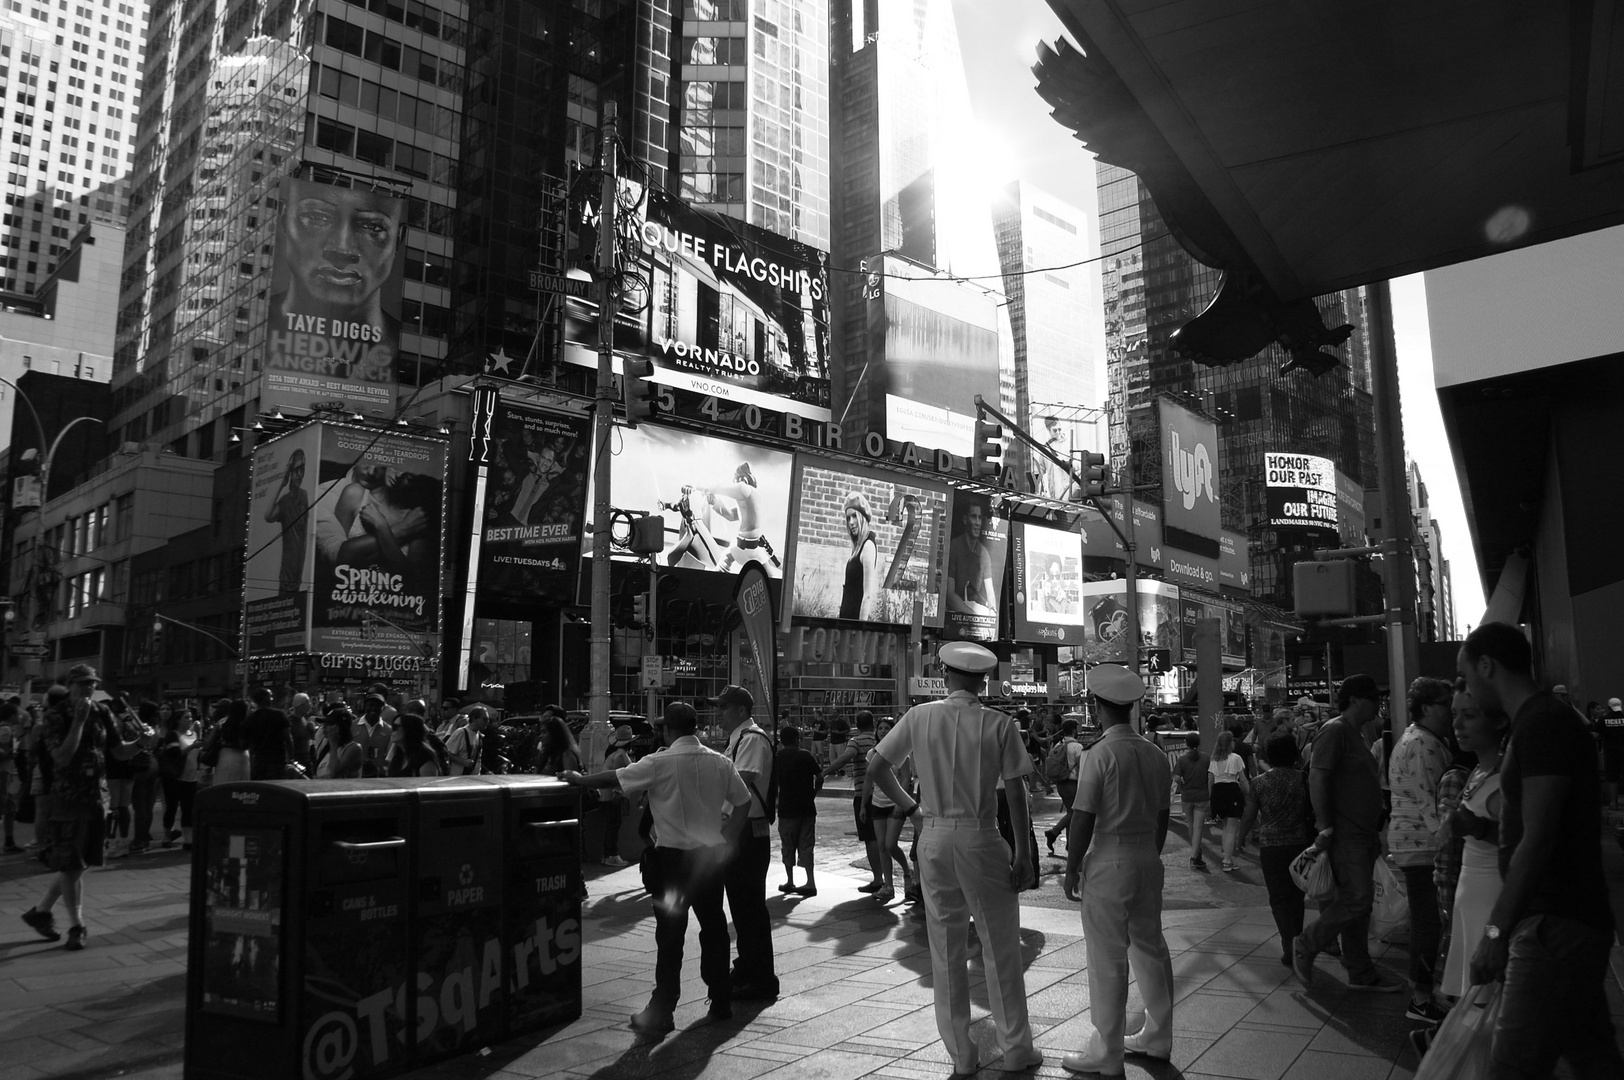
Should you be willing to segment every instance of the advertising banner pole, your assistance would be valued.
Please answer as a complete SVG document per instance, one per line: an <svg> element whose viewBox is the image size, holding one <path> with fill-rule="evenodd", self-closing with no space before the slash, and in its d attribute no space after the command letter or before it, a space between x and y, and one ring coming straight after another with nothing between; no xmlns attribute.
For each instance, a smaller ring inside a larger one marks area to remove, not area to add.
<svg viewBox="0 0 1624 1080"><path fill-rule="evenodd" d="M1140 632L1140 613L1137 586L1137 556L1135 508L1135 478L1131 446L1124 458L1122 485L1125 513L1124 532L1127 629L1130 641L1127 662L1128 669L1137 673L1140 669L1140 657L1143 644Z"/></svg>
<svg viewBox="0 0 1624 1080"><path fill-rule="evenodd" d="M613 423L613 345L618 291L615 279L617 179L617 107L613 99L605 102L600 144L603 175L598 241L598 360L593 423L594 483L590 644L590 721L608 725L611 705L610 675L611 653L611 567L610 563L611 463L610 443Z"/></svg>
<svg viewBox="0 0 1624 1080"><path fill-rule="evenodd" d="M658 573L659 557L651 554L648 558L648 606L646 638L649 648L659 653L658 622ZM658 711L660 688L656 686L648 686L645 710L646 715L651 722L659 715Z"/></svg>

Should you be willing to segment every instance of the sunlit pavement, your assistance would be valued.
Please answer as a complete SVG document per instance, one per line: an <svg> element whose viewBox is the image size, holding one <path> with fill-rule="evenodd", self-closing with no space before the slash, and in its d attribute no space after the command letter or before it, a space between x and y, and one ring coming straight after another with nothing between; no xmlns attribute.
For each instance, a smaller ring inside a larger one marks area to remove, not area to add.
<svg viewBox="0 0 1624 1080"><path fill-rule="evenodd" d="M771 893L782 995L773 1004L737 1003L733 1022L706 1023L704 989L697 977L697 928L690 935L684 992L674 1033L659 1041L639 1037L626 1026L628 1015L647 1004L655 952L652 921L634 869L588 868L592 896L585 907L584 1015L571 1025L409 1073L421 1078L618 1077L815 1079L945 1077L951 1069L936 1032L923 916L899 902L884 907L856 889L866 879L846 800L820 800L818 897L788 899ZM187 863L179 851L121 860L87 877L90 946L76 954L39 940L16 918L47 884L47 875L21 855L0 860L0 1078L179 1077L181 1069ZM1262 895L1254 861L1245 858L1239 875L1190 873L1182 833L1168 839L1169 907L1165 920L1177 978L1176 1039L1172 1062L1128 1062L1129 1077L1350 1078L1409 1078L1418 1063L1407 1041L1403 996L1350 993L1335 962L1322 958L1317 989L1305 993L1279 962L1280 948L1266 906L1226 899ZM1081 1047L1089 1030L1086 955L1077 911L1059 895L1058 860L1044 860L1050 873L1041 891L1023 895L1022 936L1030 1014L1046 1061L1036 1075L1061 1077L1060 1055ZM975 973L972 990L984 1071L991 1077L999 1065L982 982ZM1376 953L1387 972L1402 976L1406 954L1401 946L1381 945ZM1039 803L1038 828L1053 821L1059 806ZM1610 983L1616 1018L1624 1013L1624 1000Z"/></svg>

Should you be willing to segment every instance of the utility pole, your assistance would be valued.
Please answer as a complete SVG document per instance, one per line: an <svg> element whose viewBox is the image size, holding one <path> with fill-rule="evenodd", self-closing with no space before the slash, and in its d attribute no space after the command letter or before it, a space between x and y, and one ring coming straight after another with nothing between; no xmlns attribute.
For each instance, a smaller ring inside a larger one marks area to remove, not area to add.
<svg viewBox="0 0 1624 1080"><path fill-rule="evenodd" d="M658 555L649 555L647 614L645 637L649 647L658 651ZM650 686L647 690L645 709L645 715L652 721L659 716L658 706L660 691L659 686Z"/></svg>
<svg viewBox="0 0 1624 1080"><path fill-rule="evenodd" d="M1135 475L1133 469L1133 458L1131 444L1124 457L1123 476L1120 481L1124 501L1125 517L1124 529L1120 535L1125 549L1125 571L1127 630L1131 643L1127 661L1128 669L1138 674L1140 667L1140 656L1142 645L1140 626L1140 612L1137 595L1137 571L1135 513Z"/></svg>
<svg viewBox="0 0 1624 1080"><path fill-rule="evenodd" d="M1404 442L1389 285L1384 280L1366 288L1378 481L1382 492L1384 533L1387 541L1382 561L1390 696L1389 723L1396 739L1407 722L1407 711L1401 705L1411 680L1419 673L1419 653L1416 634L1412 523L1404 456Z"/></svg>
<svg viewBox="0 0 1624 1080"><path fill-rule="evenodd" d="M605 100L600 140L600 160L603 176L598 233L598 299L599 303L597 376L594 409L594 488L590 646L590 722L608 724L611 707L610 673L612 636L611 625L611 571L610 542L612 434L614 393L613 378L613 344L618 302L618 284L615 272L617 187L617 102Z"/></svg>

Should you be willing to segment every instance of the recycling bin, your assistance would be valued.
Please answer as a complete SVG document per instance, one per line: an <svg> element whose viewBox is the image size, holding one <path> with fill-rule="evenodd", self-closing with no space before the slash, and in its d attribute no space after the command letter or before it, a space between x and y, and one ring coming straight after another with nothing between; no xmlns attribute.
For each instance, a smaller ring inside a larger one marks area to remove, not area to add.
<svg viewBox="0 0 1624 1080"><path fill-rule="evenodd" d="M316 1080L386 1076L407 1067L407 1012L400 1006L407 983L412 886L409 801L404 792L381 787L371 779L316 783L264 782L209 787L198 794L192 871L184 1074L189 1078L310 1078Z"/></svg>
<svg viewBox="0 0 1624 1080"><path fill-rule="evenodd" d="M507 958L512 964L506 1001L506 1033L507 1038L578 1018L582 1010L581 833L579 792L559 781L546 777L514 775L481 778L504 792L505 908L503 930Z"/></svg>
<svg viewBox="0 0 1624 1080"><path fill-rule="evenodd" d="M414 1048L416 1065L501 1041L508 984L502 929L503 879L502 792L470 780L456 784L419 787L416 791L414 846L416 861L415 917L411 926L415 989Z"/></svg>
<svg viewBox="0 0 1624 1080"><path fill-rule="evenodd" d="M299 1077L305 1080L372 1080L581 1015L580 797L568 784L542 777L459 777L233 783L199 793L192 873L185 1053L186 1080Z"/></svg>

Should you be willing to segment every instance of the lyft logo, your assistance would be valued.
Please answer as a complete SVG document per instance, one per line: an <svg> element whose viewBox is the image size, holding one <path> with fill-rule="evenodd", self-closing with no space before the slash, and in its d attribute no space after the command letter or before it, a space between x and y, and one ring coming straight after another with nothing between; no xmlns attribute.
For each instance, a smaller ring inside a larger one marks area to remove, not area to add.
<svg viewBox="0 0 1624 1080"><path fill-rule="evenodd" d="M1171 444L1168 453L1175 488L1182 497L1184 510L1192 510L1198 497L1203 494L1208 501L1216 502L1212 482L1215 471L1205 444L1198 442L1192 452L1182 449L1179 432L1174 429L1171 433Z"/></svg>

